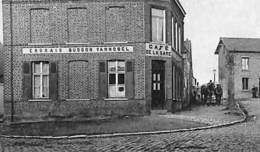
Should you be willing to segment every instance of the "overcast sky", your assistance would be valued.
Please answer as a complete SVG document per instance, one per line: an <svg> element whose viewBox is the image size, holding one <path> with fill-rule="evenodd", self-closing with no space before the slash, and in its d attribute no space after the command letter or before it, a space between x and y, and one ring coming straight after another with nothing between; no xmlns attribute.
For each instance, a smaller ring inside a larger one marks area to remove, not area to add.
<svg viewBox="0 0 260 152"><path fill-rule="evenodd" d="M211 79L213 79L213 69L217 69L217 57L214 53L218 43L220 37L253 37L260 38L260 0L180 0L183 6L187 13L185 20L185 38L189 38L192 42L193 52L193 67L195 76L201 84L207 82ZM2 43L2 5L0 2L0 29L1 33L0 40Z"/></svg>
<svg viewBox="0 0 260 152"><path fill-rule="evenodd" d="M187 13L185 20L185 38L189 38L192 42L193 52L193 67L195 76L201 84L207 82L211 79L213 80L213 68L218 69L218 59L214 52L217 46L220 37L247 37L260 38L260 0L180 0L183 6Z"/></svg>

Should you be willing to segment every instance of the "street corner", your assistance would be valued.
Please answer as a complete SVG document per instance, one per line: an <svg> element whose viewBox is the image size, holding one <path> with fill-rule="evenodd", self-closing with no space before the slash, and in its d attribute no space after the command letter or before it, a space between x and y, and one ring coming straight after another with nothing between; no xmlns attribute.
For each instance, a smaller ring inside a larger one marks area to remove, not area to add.
<svg viewBox="0 0 260 152"><path fill-rule="evenodd" d="M236 121L242 120L243 118L243 116L242 111L231 112L228 110L224 110L227 108L223 105L213 106L205 106L201 105L203 106L195 106L190 109L192 110L187 111L183 111L176 113L163 115L164 117L171 118L187 120L197 122L206 124L210 126L211 125L216 125L227 124Z"/></svg>

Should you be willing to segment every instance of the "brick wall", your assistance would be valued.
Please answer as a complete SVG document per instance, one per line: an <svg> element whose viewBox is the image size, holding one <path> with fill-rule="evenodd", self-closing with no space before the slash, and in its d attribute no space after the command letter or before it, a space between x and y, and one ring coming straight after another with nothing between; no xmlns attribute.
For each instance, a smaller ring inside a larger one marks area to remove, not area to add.
<svg viewBox="0 0 260 152"><path fill-rule="evenodd" d="M32 1L13 1L12 13L13 25L13 47L11 47L10 11L9 0L3 0L4 27L5 63L5 113L10 115L11 91L13 87L16 116L17 115L28 113L28 115L38 115L38 109L46 115L50 111L49 106L55 103L23 100L23 85L22 64L26 61L55 61L58 66L58 100L63 101L75 95L71 94L71 86L76 86L79 81L72 81L73 74L69 72L73 61L82 61L86 62L86 66L72 66L78 70L84 68L88 68L88 78L86 80L89 87L86 91L86 98L90 98L91 102L76 104L72 101L61 102L56 111L68 115L74 111L69 109L71 105L75 109L84 107L90 113L95 113L95 107L99 109L95 114L103 114L108 104L112 111L120 107L118 113L122 113L127 108L132 110L126 113L142 114L150 111L149 98L145 93L147 83L151 83L151 81L146 81L145 72L146 65L145 48L145 43L150 41L150 9L152 5L158 5L166 8L167 12L167 19L170 20L173 14L178 22L182 23L184 16L179 14L181 14L179 9L175 9L177 5L168 1L159 2L150 0L146 3L140 0L124 0L120 1L114 0L98 1L42 1L38 0ZM128 60L134 60L134 100L109 102L104 100L98 100L99 85L99 62L113 59ZM22 48L29 47L66 47L99 46L133 46L135 52L131 53L113 53L91 54L44 54L26 55L22 54ZM181 55L175 55L171 60L167 58L166 66L166 82L167 80L166 90L167 100L172 101L172 70L172 61L177 65L182 61ZM11 49L13 52L13 86L11 86L11 73L10 64ZM167 24L167 42L171 44L171 26L169 21ZM36 26L39 22L45 25L44 31L38 31L31 27ZM113 41L125 41L129 43L116 43ZM31 44L28 43L40 43L46 43L42 45ZM77 16L77 13L86 15L82 19L82 15ZM154 58L161 60L166 60L166 59ZM44 10L44 15L40 12ZM75 91L77 87L72 87ZM97 105L93 104L96 100Z"/></svg>
<svg viewBox="0 0 260 152"><path fill-rule="evenodd" d="M235 98L250 98L252 97L252 93L251 89L255 86L259 88L260 69L260 64L259 66L260 60L260 54L258 53L235 53L235 94ZM249 70L242 70L242 57L249 57ZM244 91L242 89L242 78L244 77L249 78L248 83L248 89L250 90Z"/></svg>

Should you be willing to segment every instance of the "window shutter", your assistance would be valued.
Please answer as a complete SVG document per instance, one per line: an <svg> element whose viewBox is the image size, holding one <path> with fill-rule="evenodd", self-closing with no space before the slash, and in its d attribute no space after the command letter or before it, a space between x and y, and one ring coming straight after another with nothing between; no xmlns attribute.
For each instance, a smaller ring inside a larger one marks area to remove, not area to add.
<svg viewBox="0 0 260 152"><path fill-rule="evenodd" d="M99 97L102 98L107 98L108 90L108 86L107 71L107 66L105 61L101 61L100 63L99 61Z"/></svg>
<svg viewBox="0 0 260 152"><path fill-rule="evenodd" d="M23 65L23 97L26 101L27 100L32 98L32 73L31 62L24 62Z"/></svg>
<svg viewBox="0 0 260 152"><path fill-rule="evenodd" d="M49 91L50 99L55 100L57 100L58 94L58 76L57 63L55 62L50 62L49 71Z"/></svg>
<svg viewBox="0 0 260 152"><path fill-rule="evenodd" d="M125 83L126 87L126 97L130 99L133 99L134 97L134 61L127 61L126 64L126 85Z"/></svg>

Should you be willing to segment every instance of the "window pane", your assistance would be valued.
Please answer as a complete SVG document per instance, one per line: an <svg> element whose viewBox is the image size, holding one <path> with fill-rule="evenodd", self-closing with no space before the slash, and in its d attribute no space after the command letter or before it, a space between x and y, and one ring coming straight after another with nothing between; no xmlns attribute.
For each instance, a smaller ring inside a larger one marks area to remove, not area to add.
<svg viewBox="0 0 260 152"><path fill-rule="evenodd" d="M155 92L156 88L156 83L153 83L153 89Z"/></svg>
<svg viewBox="0 0 260 152"><path fill-rule="evenodd" d="M41 71L41 67L40 62L35 62L34 64L34 68L33 69L34 73L40 73Z"/></svg>
<svg viewBox="0 0 260 152"><path fill-rule="evenodd" d="M157 36L157 28L158 30L157 25L157 21L155 17L152 17L152 41L158 41Z"/></svg>
<svg viewBox="0 0 260 152"><path fill-rule="evenodd" d="M164 33L164 28L163 19L158 18L158 41L162 41L161 42L163 41Z"/></svg>
<svg viewBox="0 0 260 152"><path fill-rule="evenodd" d="M48 74L49 72L49 64L45 62L43 64L43 72L44 74Z"/></svg>
<svg viewBox="0 0 260 152"><path fill-rule="evenodd" d="M116 61L111 61L109 62L108 63L108 72L116 72Z"/></svg>
<svg viewBox="0 0 260 152"><path fill-rule="evenodd" d="M125 74L118 74L118 84L125 84L125 81L124 83L125 79Z"/></svg>
<svg viewBox="0 0 260 152"><path fill-rule="evenodd" d="M116 97L125 97L125 86L123 85L121 85L117 87Z"/></svg>
<svg viewBox="0 0 260 152"><path fill-rule="evenodd" d="M42 85L43 89L42 97L47 98L45 97L49 97L49 79L48 75L44 75L43 77L43 81Z"/></svg>
<svg viewBox="0 0 260 152"><path fill-rule="evenodd" d="M157 87L159 91L160 89L160 83L157 83Z"/></svg>
<svg viewBox="0 0 260 152"><path fill-rule="evenodd" d="M109 86L109 92L108 90L109 94L109 97L116 97L116 93L117 91L116 90L117 88L114 84L113 86Z"/></svg>
<svg viewBox="0 0 260 152"><path fill-rule="evenodd" d="M33 82L34 80L34 87L33 85L34 91L34 98L41 98L40 90L41 84L40 80L40 76L36 75L38 76L34 76Z"/></svg>
<svg viewBox="0 0 260 152"><path fill-rule="evenodd" d="M125 62L124 61L120 61L119 63L118 61L118 72L124 72L125 70Z"/></svg>
<svg viewBox="0 0 260 152"><path fill-rule="evenodd" d="M164 10L158 9L154 9L153 7L152 12L152 16L163 17L164 15Z"/></svg>
<svg viewBox="0 0 260 152"><path fill-rule="evenodd" d="M109 84L116 84L116 74L109 74Z"/></svg>

